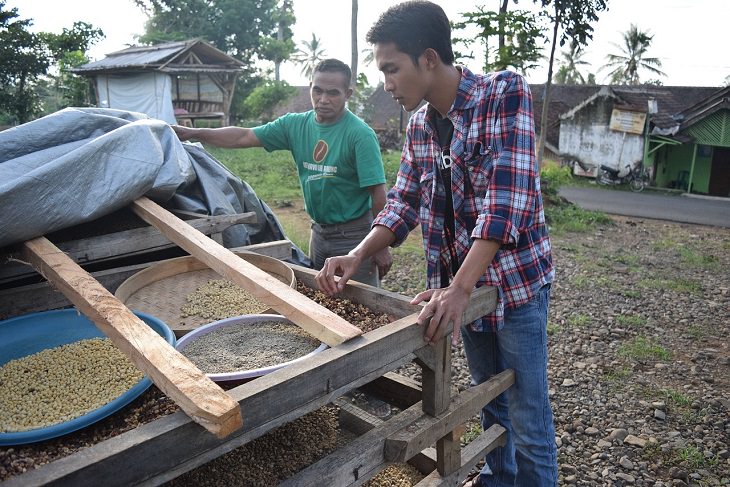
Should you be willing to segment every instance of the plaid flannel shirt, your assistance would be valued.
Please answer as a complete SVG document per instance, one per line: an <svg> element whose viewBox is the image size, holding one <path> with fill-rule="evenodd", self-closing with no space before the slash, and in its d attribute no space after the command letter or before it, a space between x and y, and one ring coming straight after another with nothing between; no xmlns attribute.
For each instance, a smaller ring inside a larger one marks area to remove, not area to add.
<svg viewBox="0 0 730 487"><path fill-rule="evenodd" d="M451 187L455 217L455 240L449 243L444 237L445 190L438 168L441 151L434 133L434 111L427 104L410 117L396 183L389 192L387 204L372 224L385 226L395 233L397 247L420 221L427 264L427 287L441 287L441 272L450 272L452 254L462 263L475 238L499 241L501 245L493 261L476 285L494 285L500 290L496 310L471 324L474 330L497 329L502 327L505 308L515 308L529 301L538 289L554 279L550 242L545 221L535 149L532 99L527 82L515 72L503 71L486 75L474 74L464 67L459 67L462 74L456 98L447 115L455 127L451 143Z"/></svg>

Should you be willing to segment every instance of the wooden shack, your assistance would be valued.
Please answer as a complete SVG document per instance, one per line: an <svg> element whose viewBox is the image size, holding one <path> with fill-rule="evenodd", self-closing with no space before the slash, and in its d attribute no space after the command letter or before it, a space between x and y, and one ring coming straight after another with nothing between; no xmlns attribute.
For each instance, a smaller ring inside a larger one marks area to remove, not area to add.
<svg viewBox="0 0 730 487"><path fill-rule="evenodd" d="M93 79L99 107L138 111L171 123L176 122L194 124L196 120L211 120L227 126L230 119L230 107L237 78L244 64L199 38L184 41L145 46L135 46L111 53L103 59L85 64L71 71Z"/></svg>

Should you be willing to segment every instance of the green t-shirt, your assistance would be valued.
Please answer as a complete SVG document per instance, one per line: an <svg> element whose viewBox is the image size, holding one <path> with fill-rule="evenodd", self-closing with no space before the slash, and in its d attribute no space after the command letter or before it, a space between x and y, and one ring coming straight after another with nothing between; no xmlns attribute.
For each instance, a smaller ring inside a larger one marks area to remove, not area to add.
<svg viewBox="0 0 730 487"><path fill-rule="evenodd" d="M320 124L316 120L314 111L287 114L268 124L253 128L255 135L267 151L290 150L297 166L307 212L314 221L323 224L343 223L360 217L367 211L371 211L371 197L367 187L385 183L385 178L378 140L373 130L363 121L346 109L341 118L335 124Z"/></svg>

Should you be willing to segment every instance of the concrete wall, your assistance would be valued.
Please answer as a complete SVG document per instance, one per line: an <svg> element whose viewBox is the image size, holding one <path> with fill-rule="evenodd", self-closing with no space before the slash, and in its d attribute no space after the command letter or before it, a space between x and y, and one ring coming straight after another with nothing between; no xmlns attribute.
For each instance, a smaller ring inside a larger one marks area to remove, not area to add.
<svg viewBox="0 0 730 487"><path fill-rule="evenodd" d="M575 113L573 117L561 120L559 145L561 154L565 158L572 158L581 162L586 165L598 167L604 165L617 169L623 169L627 164L632 166L643 158L643 135L620 132L609 129L610 118L613 107L613 99L608 97L599 97L591 103Z"/></svg>

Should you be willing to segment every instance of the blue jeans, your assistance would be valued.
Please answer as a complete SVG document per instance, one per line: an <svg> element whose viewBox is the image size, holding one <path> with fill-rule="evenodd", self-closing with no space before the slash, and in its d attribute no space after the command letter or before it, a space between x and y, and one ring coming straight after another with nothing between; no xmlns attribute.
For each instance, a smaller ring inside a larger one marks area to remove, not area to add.
<svg viewBox="0 0 730 487"><path fill-rule="evenodd" d="M513 310L505 310L505 326L498 332L474 332L467 326L462 326L462 337L473 384L479 384L505 369L513 369L515 373L515 384L482 409L481 420L484 431L497 422L507 429L508 438L505 447L494 449L486 458L486 464L480 474L483 486L507 486L536 487L557 485L557 452L552 412L548 394L547 363L548 354L547 339L547 320L550 292L550 285L544 285L529 302Z"/></svg>

